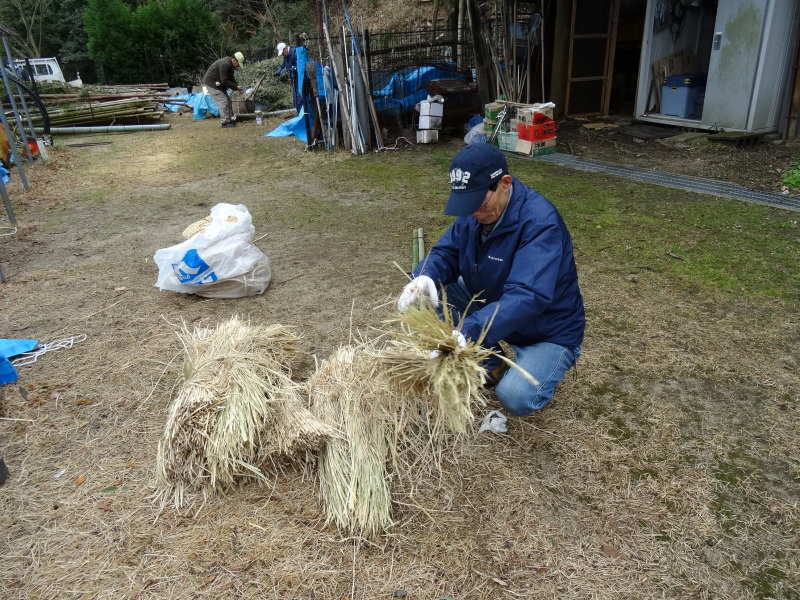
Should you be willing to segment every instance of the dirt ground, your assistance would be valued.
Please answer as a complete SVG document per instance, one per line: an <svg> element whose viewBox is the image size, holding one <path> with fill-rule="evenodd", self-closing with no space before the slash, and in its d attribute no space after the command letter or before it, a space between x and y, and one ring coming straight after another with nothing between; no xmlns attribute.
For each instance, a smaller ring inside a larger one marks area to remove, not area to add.
<svg viewBox="0 0 800 600"><path fill-rule="evenodd" d="M786 143L776 135L765 135L756 143L739 147L726 143L711 141L714 135L701 131L686 131L662 125L646 125L639 131L629 118L606 117L586 119L568 119L558 122L559 151L589 159L665 172L730 182L757 190L780 193L785 189L780 174L789 166L800 161L800 142L794 141ZM645 137L658 129L664 131L662 139Z"/></svg>
<svg viewBox="0 0 800 600"><path fill-rule="evenodd" d="M587 336L577 374L564 380L551 406L536 416L510 420L508 436L479 434L447 456L441 477L419 482L415 498L397 497L395 527L379 540L352 539L325 522L312 472L288 471L265 485L249 483L195 512L158 511L152 501L155 454L181 368L180 325L208 326L236 314L264 324L279 323L295 328L308 355L297 363L296 376L300 381L337 347L369 333L386 319L405 280L393 261L408 269L412 228L440 228L444 190L432 183L430 197L420 198L408 180L440 181L459 142L361 157L306 152L297 140L260 137L278 121L221 129L216 121L172 116L170 131L60 139L50 164L29 168L30 190L9 187L19 225L14 235L0 238L2 337L58 341L85 334L86 340L44 355L20 371L20 381L0 388L0 452L11 474L0 490L0 574L5 598L126 598L424 599L569 598L800 598L800 455L798 451L800 368L798 306L775 299L728 299L706 290L671 289L645 268L634 274L612 267L601 257L578 252L577 260L587 307ZM246 204L254 218L256 243L273 262L273 281L263 296L217 301L157 290L153 251L182 241L181 232L220 201ZM796 149L767 143L750 149L673 148L564 122L562 144L586 157L723 179L779 192L779 173ZM549 167L531 162L520 167L532 183L545 178Z"/></svg>

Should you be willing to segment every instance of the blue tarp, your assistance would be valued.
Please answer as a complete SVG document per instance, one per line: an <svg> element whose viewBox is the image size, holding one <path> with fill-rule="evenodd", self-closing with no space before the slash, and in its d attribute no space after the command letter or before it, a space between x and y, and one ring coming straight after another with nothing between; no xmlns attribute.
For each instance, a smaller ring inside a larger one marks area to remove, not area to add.
<svg viewBox="0 0 800 600"><path fill-rule="evenodd" d="M297 77L297 88L296 92L301 98L303 93L303 87L304 77L302 74L306 74L306 63L308 62L307 51L304 46L298 46L296 49L296 63L297 73L301 75Z"/></svg>
<svg viewBox="0 0 800 600"><path fill-rule="evenodd" d="M9 359L13 357L32 350L40 343L36 340L28 339L0 339L0 385L15 382L18 378L17 371Z"/></svg>
<svg viewBox="0 0 800 600"><path fill-rule="evenodd" d="M373 98L376 110L389 110L400 113L412 110L416 104L428 97L428 92L422 88L424 84L439 79L464 79L463 75L454 71L444 70L431 66L424 66L417 68L410 68L395 73L383 89L373 91Z"/></svg>
<svg viewBox="0 0 800 600"><path fill-rule="evenodd" d="M288 137L293 135L304 142L308 143L306 128L304 120L305 112L303 108L301 108L300 112L296 117L287 120L273 130L263 136L266 137Z"/></svg>
<svg viewBox="0 0 800 600"><path fill-rule="evenodd" d="M179 111L180 105L174 101L181 100L183 104L193 108L193 119L206 119L207 113L211 113L214 117L219 117L219 110L217 105L212 96L206 96L201 93L195 93L170 97L171 102L165 105L170 111L175 112Z"/></svg>

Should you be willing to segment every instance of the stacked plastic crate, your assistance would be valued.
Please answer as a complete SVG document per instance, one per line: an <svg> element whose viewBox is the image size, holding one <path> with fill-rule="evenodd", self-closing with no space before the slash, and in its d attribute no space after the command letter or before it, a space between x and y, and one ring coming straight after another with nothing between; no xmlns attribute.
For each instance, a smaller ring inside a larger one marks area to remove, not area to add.
<svg viewBox="0 0 800 600"><path fill-rule="evenodd" d="M517 152L534 156L556 153L556 126L553 117L553 103L546 104L536 104L518 107L517 114L519 143L516 150Z"/></svg>

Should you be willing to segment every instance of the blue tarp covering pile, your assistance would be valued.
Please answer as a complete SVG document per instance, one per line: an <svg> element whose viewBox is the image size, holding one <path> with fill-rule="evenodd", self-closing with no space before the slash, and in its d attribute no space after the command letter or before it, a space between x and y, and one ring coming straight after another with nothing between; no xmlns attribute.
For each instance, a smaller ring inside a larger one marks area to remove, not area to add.
<svg viewBox="0 0 800 600"><path fill-rule="evenodd" d="M165 105L169 110L176 113L181 105L174 101L183 101L183 104L193 108L193 119L206 119L207 113L211 113L214 117L219 117L219 110L212 96L205 96L203 93L196 93L170 97L171 102Z"/></svg>
<svg viewBox="0 0 800 600"><path fill-rule="evenodd" d="M412 110L416 104L428 97L428 92L423 89L423 85L431 81L442 79L464 79L463 75L455 71L444 70L430 65L417 68L410 68L395 73L383 89L373 91L373 98L376 110L386 110L400 113Z"/></svg>
<svg viewBox="0 0 800 600"><path fill-rule="evenodd" d="M403 113L414 110L415 105L429 96L428 92L423 89L423 85L431 81L442 79L464 79L463 75L455 71L447 70L431 66L425 66L417 68L410 68L396 72L383 89L373 91L373 99L376 111L388 111L396 113ZM264 137L286 137L294 135L308 144L306 129L303 120L304 110L298 116L283 123ZM322 68L318 65L317 71L318 81L322 74ZM321 85L320 91L324 90L326 85Z"/></svg>

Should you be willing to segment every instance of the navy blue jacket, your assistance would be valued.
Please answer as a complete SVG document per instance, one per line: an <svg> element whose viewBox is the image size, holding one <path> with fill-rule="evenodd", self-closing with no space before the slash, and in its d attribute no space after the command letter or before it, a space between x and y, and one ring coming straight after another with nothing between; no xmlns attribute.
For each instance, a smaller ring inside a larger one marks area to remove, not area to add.
<svg viewBox="0 0 800 600"><path fill-rule="evenodd" d="M479 246L480 224L470 216L457 218L414 271L414 276L428 275L440 286L455 282L461 275L470 294L478 295L487 302L463 321L461 332L468 338L476 341L485 325L493 321L482 345L491 347L501 340L523 346L546 341L573 349L582 343L585 326L584 306L579 288L571 237L558 211L544 196L513 178L513 189L502 219L483 244Z"/></svg>
<svg viewBox="0 0 800 600"><path fill-rule="evenodd" d="M276 75L280 75L284 72L290 72L288 73L296 72L296 61L297 63L296 48L291 46L287 55L283 57L283 61L281 65L276 72Z"/></svg>

